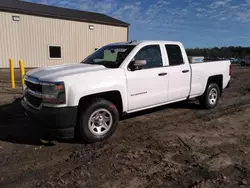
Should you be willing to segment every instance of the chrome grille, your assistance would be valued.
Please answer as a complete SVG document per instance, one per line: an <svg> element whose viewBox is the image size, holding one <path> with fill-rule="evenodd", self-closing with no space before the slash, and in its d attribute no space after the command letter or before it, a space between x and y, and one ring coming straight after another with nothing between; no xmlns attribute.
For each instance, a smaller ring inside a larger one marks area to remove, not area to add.
<svg viewBox="0 0 250 188"><path fill-rule="evenodd" d="M37 108L40 107L40 106L42 102L42 98L38 97L35 96L30 94L31 93L25 92L25 97L30 104Z"/></svg>
<svg viewBox="0 0 250 188"><path fill-rule="evenodd" d="M42 85L37 83L35 83L25 80L25 84L27 87L28 88L33 91L39 92L42 93Z"/></svg>
<svg viewBox="0 0 250 188"><path fill-rule="evenodd" d="M25 83L26 87L25 89L24 96L27 102L31 105L36 108L39 108L41 106L42 102L42 95L41 97L42 91L42 86L36 78L28 77L25 78Z"/></svg>

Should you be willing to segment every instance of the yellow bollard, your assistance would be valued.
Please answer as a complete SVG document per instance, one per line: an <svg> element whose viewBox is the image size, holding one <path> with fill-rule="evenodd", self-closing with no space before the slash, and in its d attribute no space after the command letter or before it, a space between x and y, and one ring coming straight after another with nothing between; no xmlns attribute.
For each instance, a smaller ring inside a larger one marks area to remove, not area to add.
<svg viewBox="0 0 250 188"><path fill-rule="evenodd" d="M14 67L14 63L13 59L10 58L9 60L10 68L10 76L11 84L11 88L15 88L15 82Z"/></svg>
<svg viewBox="0 0 250 188"><path fill-rule="evenodd" d="M24 68L24 64L23 60L20 60L19 63L20 68L20 72L21 82L22 86L24 86L24 76L25 72Z"/></svg>

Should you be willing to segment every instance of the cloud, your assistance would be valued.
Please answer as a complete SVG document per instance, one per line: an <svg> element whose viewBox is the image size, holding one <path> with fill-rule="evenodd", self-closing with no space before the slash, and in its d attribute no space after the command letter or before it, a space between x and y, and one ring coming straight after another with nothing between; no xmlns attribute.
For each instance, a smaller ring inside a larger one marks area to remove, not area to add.
<svg viewBox="0 0 250 188"><path fill-rule="evenodd" d="M201 8L196 8L196 11L199 12L203 12L207 9Z"/></svg>
<svg viewBox="0 0 250 188"><path fill-rule="evenodd" d="M239 36L239 38L244 39L248 39L249 41L250 37L250 36Z"/></svg>
<svg viewBox="0 0 250 188"><path fill-rule="evenodd" d="M99 10L99 12L105 13L109 13L116 7L116 3L112 0L103 0L105 1L100 1L97 3L96 3L94 8L95 10Z"/></svg>
<svg viewBox="0 0 250 188"><path fill-rule="evenodd" d="M231 0L223 0L219 1L216 1L210 4L209 7L214 8L222 7L227 5L231 2L233 1Z"/></svg>
<svg viewBox="0 0 250 188"><path fill-rule="evenodd" d="M232 0L183 0L180 4L175 0L134 0L136 1L130 0L123 1L111 0L44 0L26 0L26 1L58 6L63 7L83 10L87 11L103 13L117 18L133 24L149 24L156 25L156 23L160 23L163 21L173 22L177 24L179 23L183 23L182 20L192 19L196 19L213 20L216 22L223 22L227 21L232 20L243 22L250 21L249 14L250 0L245 0L242 2L236 2Z"/></svg>
<svg viewBox="0 0 250 188"><path fill-rule="evenodd" d="M114 10L117 5L116 1L112 0L104 0L100 1L92 0L94 1L88 0L77 0L78 6L80 9L81 10L87 11L96 12L107 14L108 14Z"/></svg>
<svg viewBox="0 0 250 188"><path fill-rule="evenodd" d="M140 21L142 18L142 4L139 2L135 3L133 3L123 4L122 6L112 13L111 12L111 16L116 17L116 18L124 20L131 23L132 22Z"/></svg>
<svg viewBox="0 0 250 188"><path fill-rule="evenodd" d="M243 20L244 21L248 21L250 18L250 12L240 12L239 14L238 12L239 19Z"/></svg>
<svg viewBox="0 0 250 188"><path fill-rule="evenodd" d="M236 2L232 0L200 0L200 2L203 2L198 6L192 7L195 1L196 0L186 0L189 4L191 11L195 13L194 15L199 19L203 19L211 22L213 21L217 24L218 24L235 21L243 23L246 22L250 22L250 19L248 15L250 6L250 0L245 0L244 2L240 2L240 1Z"/></svg>
<svg viewBox="0 0 250 188"><path fill-rule="evenodd" d="M226 17L220 17L219 20L221 21L228 20L228 18Z"/></svg>
<svg viewBox="0 0 250 188"><path fill-rule="evenodd" d="M249 11L250 7L250 0L245 0L242 2L237 2L230 0L182 0L181 3L174 0L127 0L125 1L111 0L38 0L33 0L33 2L37 2L45 4L61 6L62 7L77 9L87 11L103 13L131 24L132 29L141 33L155 31L156 33L165 33L166 36L170 35L178 37L191 36L195 37L197 36L209 38L213 36L229 34L234 34L231 30L230 26L237 25L243 23L250 22L250 15Z"/></svg>

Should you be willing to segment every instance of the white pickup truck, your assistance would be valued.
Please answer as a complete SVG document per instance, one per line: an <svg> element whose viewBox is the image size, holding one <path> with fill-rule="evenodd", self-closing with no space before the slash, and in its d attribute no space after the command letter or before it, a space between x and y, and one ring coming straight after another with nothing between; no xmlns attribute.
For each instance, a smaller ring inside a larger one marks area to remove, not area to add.
<svg viewBox="0 0 250 188"><path fill-rule="evenodd" d="M51 135L62 138L71 138L77 136L85 141L93 143L107 139L113 134L118 124L119 120L123 115L175 102L197 98L202 106L207 109L215 108L224 89L229 85L231 76L231 64L229 60L197 63L190 64L185 50L183 46L180 42L161 41L128 41L130 42L116 43L107 45L97 50L80 63L59 65L35 69L28 72L25 76L25 83L22 104L28 116L40 123L45 131Z"/></svg>

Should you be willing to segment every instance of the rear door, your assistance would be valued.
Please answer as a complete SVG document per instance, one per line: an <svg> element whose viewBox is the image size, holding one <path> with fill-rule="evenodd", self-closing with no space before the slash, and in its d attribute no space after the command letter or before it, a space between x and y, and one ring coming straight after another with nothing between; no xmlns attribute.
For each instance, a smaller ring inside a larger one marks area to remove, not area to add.
<svg viewBox="0 0 250 188"><path fill-rule="evenodd" d="M164 48L158 44L150 44L152 45L147 45L141 48L136 54L133 58L133 60L147 60L147 65L141 69L133 71L129 70L126 71L127 82L128 96L128 107L129 111L134 111L138 109L145 108L167 102L167 93L168 75L166 71L167 67L164 67L164 62L162 56L162 52L164 52Z"/></svg>
<svg viewBox="0 0 250 188"><path fill-rule="evenodd" d="M191 73L190 66L188 61L183 59L183 56L182 51L179 45L175 44L165 44L165 49L166 51L169 64L167 71L169 75L169 81L168 98L168 102L184 99L189 96L190 89L190 85Z"/></svg>

